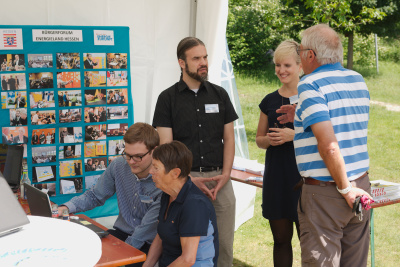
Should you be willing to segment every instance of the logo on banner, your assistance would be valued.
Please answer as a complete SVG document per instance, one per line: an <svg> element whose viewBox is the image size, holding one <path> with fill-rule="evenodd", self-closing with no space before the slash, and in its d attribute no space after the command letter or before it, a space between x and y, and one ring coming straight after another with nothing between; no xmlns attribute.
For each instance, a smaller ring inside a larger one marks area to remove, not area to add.
<svg viewBox="0 0 400 267"><path fill-rule="evenodd" d="M94 30L94 44L97 45L114 45L114 31L107 31L101 30L103 31L98 30Z"/></svg>
<svg viewBox="0 0 400 267"><path fill-rule="evenodd" d="M17 47L17 38L16 34L4 34L3 36L4 42L4 46L5 48L10 47Z"/></svg>
<svg viewBox="0 0 400 267"><path fill-rule="evenodd" d="M0 29L0 36L1 34L3 40L0 44L0 50L3 49L23 49L22 30L23 29Z"/></svg>

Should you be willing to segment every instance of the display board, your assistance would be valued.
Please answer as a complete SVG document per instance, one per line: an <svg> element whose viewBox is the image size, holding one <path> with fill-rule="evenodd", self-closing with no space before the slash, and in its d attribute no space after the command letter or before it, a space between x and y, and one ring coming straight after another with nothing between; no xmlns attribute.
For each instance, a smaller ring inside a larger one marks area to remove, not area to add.
<svg viewBox="0 0 400 267"><path fill-rule="evenodd" d="M46 190L53 202L61 204L91 188L113 159L121 155L124 149L123 134L134 121L131 84L130 78L129 27L47 26L0 26L0 64L1 96L0 125L2 129L2 143L13 145L25 145L28 175L35 187ZM105 205L87 213L88 216L95 217L119 214L115 195Z"/></svg>

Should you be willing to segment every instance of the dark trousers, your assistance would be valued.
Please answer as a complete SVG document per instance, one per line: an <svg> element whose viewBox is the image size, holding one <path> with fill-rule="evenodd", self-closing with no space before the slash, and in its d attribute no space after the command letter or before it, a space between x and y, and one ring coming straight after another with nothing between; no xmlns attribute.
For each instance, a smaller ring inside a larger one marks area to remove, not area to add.
<svg viewBox="0 0 400 267"><path fill-rule="evenodd" d="M108 229L109 234L110 234L119 239L125 242L125 241L128 237L130 235L118 229ZM147 255L150 248L151 244L145 243L139 250L143 252ZM124 265L127 267L141 267L143 264L143 262L139 262L141 263L136 263L128 265Z"/></svg>

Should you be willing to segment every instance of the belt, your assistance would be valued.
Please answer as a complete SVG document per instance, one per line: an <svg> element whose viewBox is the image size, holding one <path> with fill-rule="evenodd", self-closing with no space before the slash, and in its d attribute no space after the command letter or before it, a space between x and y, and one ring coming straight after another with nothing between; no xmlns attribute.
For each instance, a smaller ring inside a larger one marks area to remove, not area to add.
<svg viewBox="0 0 400 267"><path fill-rule="evenodd" d="M222 166L220 167L202 167L192 168L191 171L196 172L206 172L217 171L222 170Z"/></svg>
<svg viewBox="0 0 400 267"><path fill-rule="evenodd" d="M304 184L311 185L320 185L324 186L329 185L336 185L336 183L335 182L327 181L322 181L314 179L310 177L302 177L304 182ZM365 177L368 173L369 172L366 172L359 177L351 181L354 181Z"/></svg>

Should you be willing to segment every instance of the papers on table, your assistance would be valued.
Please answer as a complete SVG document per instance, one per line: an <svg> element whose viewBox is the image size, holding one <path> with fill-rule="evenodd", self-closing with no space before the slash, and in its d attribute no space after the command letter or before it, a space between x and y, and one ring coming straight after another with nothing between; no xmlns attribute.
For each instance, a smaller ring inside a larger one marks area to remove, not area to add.
<svg viewBox="0 0 400 267"><path fill-rule="evenodd" d="M399 183L395 183L382 180L374 180L376 181L371 181L371 194L376 203L382 203L394 200L400 199L400 185Z"/></svg>
<svg viewBox="0 0 400 267"><path fill-rule="evenodd" d="M263 175L264 173L264 165L257 162L257 160L251 160L238 157L236 157L234 158L233 169L244 171L255 174L259 175Z"/></svg>

